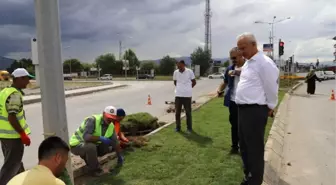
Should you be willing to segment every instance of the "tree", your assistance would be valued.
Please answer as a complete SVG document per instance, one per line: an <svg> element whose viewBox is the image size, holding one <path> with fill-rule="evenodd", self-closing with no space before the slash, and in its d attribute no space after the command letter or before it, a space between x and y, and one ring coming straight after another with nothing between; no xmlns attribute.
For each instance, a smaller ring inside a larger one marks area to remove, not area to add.
<svg viewBox="0 0 336 185"><path fill-rule="evenodd" d="M146 71L150 71L152 69L156 69L157 67L156 63L153 61L143 61L140 66L141 66L141 70Z"/></svg>
<svg viewBox="0 0 336 185"><path fill-rule="evenodd" d="M109 53L107 54L98 56L95 61L96 66L100 68L101 70L101 74L114 74L112 73L116 71L116 63L117 65L116 59L114 55L114 54ZM118 69L119 71L122 69Z"/></svg>
<svg viewBox="0 0 336 185"><path fill-rule="evenodd" d="M210 66L209 61L211 60L210 53L209 51L204 51L201 47L197 47L191 55L192 64L195 65L200 65L200 75L203 76L205 74L209 67Z"/></svg>
<svg viewBox="0 0 336 185"><path fill-rule="evenodd" d="M31 59L23 58L18 61L16 59L7 70L10 73L12 73L15 69L20 68L25 68L30 74L35 75L35 69Z"/></svg>
<svg viewBox="0 0 336 185"><path fill-rule="evenodd" d="M87 72L91 71L90 70L93 66L93 64L87 63L82 63L83 71Z"/></svg>
<svg viewBox="0 0 336 185"><path fill-rule="evenodd" d="M135 68L140 65L140 63L134 51L130 49L129 49L127 50L126 50L124 55L123 58L124 59L129 61L129 68L131 72L133 72L137 69Z"/></svg>
<svg viewBox="0 0 336 185"><path fill-rule="evenodd" d="M159 69L160 74L165 75L172 75L175 69L176 61L177 63L176 59L172 58L168 55L164 57L163 57L160 62Z"/></svg>
<svg viewBox="0 0 336 185"><path fill-rule="evenodd" d="M221 65L224 67L229 67L230 63L230 62L231 61L227 60Z"/></svg>
<svg viewBox="0 0 336 185"><path fill-rule="evenodd" d="M68 59L64 61L63 66L63 73L68 74L71 72L72 73L77 73L82 71L83 69L83 67L81 63L78 59L72 58L74 59Z"/></svg>

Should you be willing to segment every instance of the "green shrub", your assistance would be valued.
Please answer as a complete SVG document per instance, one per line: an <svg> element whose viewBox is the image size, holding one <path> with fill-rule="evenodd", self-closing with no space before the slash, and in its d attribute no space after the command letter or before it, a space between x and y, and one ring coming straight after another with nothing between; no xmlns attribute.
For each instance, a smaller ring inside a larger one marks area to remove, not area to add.
<svg viewBox="0 0 336 185"><path fill-rule="evenodd" d="M124 131L126 135L137 135L137 133L142 131L153 130L159 127L162 123L159 124L158 122L158 118L157 117L153 117L151 114L143 112L139 112L141 113L138 113L127 115L121 123L121 130L123 133Z"/></svg>

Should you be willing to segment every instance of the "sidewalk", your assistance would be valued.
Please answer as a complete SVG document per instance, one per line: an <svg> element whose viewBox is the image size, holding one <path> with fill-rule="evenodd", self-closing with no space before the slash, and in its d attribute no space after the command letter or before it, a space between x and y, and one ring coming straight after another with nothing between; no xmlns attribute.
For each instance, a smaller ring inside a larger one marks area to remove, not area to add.
<svg viewBox="0 0 336 185"><path fill-rule="evenodd" d="M302 85L293 95L290 99L288 103L285 137L282 166L280 185L335 185L335 115L335 111L336 101L331 101L330 98L331 90L335 88L335 80L331 80L320 83L317 82L316 93L317 94L308 96L306 92L306 84Z"/></svg>

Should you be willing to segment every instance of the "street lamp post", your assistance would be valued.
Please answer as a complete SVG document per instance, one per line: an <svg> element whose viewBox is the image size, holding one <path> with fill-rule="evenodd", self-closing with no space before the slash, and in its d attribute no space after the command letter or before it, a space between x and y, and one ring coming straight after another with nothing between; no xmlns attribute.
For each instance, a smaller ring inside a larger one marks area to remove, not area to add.
<svg viewBox="0 0 336 185"><path fill-rule="evenodd" d="M272 58L274 61L274 37L275 39L274 34L274 24L276 24L286 20L291 19L291 17L289 17L276 21L274 20L276 20L276 16L273 16L273 18L272 22L256 21L253 23L260 24L267 24L271 26L270 37L270 43L272 46Z"/></svg>

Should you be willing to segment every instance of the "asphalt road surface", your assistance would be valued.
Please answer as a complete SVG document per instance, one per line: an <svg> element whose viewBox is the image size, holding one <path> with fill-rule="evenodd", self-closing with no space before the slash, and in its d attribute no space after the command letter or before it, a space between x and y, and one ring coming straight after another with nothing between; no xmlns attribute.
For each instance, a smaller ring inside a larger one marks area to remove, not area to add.
<svg viewBox="0 0 336 185"><path fill-rule="evenodd" d="M335 92L336 88L335 80L328 80L321 83L317 82L315 95L308 96L306 92L307 85L305 84L298 89L290 99L288 103L288 112L286 133L285 138L283 162L284 163L280 185L336 185L335 176L335 150L336 152L335 143L336 139L335 130L336 101L330 100L332 88Z"/></svg>
<svg viewBox="0 0 336 185"><path fill-rule="evenodd" d="M174 86L172 81L121 81L122 84L129 84L130 86L97 93L69 98L66 99L67 118L68 124L68 129L70 136L77 129L84 118L93 114L103 113L102 112L105 106L111 105L124 108L127 114L142 112L148 112L155 116L159 117L164 115L166 106L164 101L174 101ZM32 131L31 138L32 142L31 146L25 148L25 152L23 161L26 168L30 168L37 163L37 152L38 146L43 139L43 128L41 112L41 103L36 103L34 104L26 105L25 108L27 121ZM215 91L221 81L220 79L203 79L197 81L197 85L193 88L193 100L200 96ZM146 105L148 95L151 95L152 105ZM0 154L0 167L3 163L3 156L1 151Z"/></svg>

